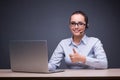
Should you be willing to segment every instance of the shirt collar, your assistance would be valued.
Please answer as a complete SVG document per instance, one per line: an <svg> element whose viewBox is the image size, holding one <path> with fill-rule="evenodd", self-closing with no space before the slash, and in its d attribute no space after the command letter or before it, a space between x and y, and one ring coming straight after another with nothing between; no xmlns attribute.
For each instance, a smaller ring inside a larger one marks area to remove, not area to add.
<svg viewBox="0 0 120 80"><path fill-rule="evenodd" d="M85 34L82 39L82 42L85 44L87 44L87 40L88 36L85 35L87 34Z"/></svg>
<svg viewBox="0 0 120 80"><path fill-rule="evenodd" d="M87 44L87 38L89 38L85 35L87 34L85 34L82 39L81 42L81 43L86 44ZM70 40L70 44L68 45L75 45L74 41L73 43L73 38L71 36Z"/></svg>

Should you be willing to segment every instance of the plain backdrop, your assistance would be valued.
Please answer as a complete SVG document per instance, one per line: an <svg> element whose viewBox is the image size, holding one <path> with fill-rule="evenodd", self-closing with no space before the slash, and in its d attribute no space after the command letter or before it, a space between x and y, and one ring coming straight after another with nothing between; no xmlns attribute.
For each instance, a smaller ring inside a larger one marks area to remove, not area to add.
<svg viewBox="0 0 120 80"><path fill-rule="evenodd" d="M120 13L119 0L0 0L0 68L10 68L9 53L9 41L12 40L47 40L48 42L48 52L49 58L50 58L54 50L58 44L62 39L68 38L72 36L70 31L69 28L69 18L72 12L76 11L77 10L81 10L85 12L88 16L89 20L89 27L86 33L89 36L95 37L99 38L102 42L106 53L108 58L109 68L120 68L120 41ZM63 59L63 63L61 64L61 68L66 68L66 66Z"/></svg>

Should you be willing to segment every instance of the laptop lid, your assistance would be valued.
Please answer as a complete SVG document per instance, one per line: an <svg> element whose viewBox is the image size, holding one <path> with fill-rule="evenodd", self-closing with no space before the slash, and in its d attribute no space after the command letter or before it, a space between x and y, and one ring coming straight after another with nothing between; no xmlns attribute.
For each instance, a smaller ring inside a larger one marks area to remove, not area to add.
<svg viewBox="0 0 120 80"><path fill-rule="evenodd" d="M45 40L13 40L11 41L10 42L10 62L12 71L16 71L29 72L49 72L48 69L48 56L47 41Z"/></svg>

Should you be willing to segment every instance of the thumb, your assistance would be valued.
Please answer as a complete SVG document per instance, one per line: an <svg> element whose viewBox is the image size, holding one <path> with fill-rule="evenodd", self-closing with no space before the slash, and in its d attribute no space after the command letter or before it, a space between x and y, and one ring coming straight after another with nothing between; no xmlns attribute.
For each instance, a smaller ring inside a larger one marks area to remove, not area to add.
<svg viewBox="0 0 120 80"><path fill-rule="evenodd" d="M73 53L76 53L76 51L73 47Z"/></svg>

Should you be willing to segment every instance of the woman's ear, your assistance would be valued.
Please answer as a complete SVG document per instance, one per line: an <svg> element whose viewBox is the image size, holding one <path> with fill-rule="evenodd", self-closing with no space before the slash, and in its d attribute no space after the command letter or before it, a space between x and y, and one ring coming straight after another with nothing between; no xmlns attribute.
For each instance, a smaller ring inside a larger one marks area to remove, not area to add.
<svg viewBox="0 0 120 80"><path fill-rule="evenodd" d="M89 26L89 24L86 24L86 30Z"/></svg>

